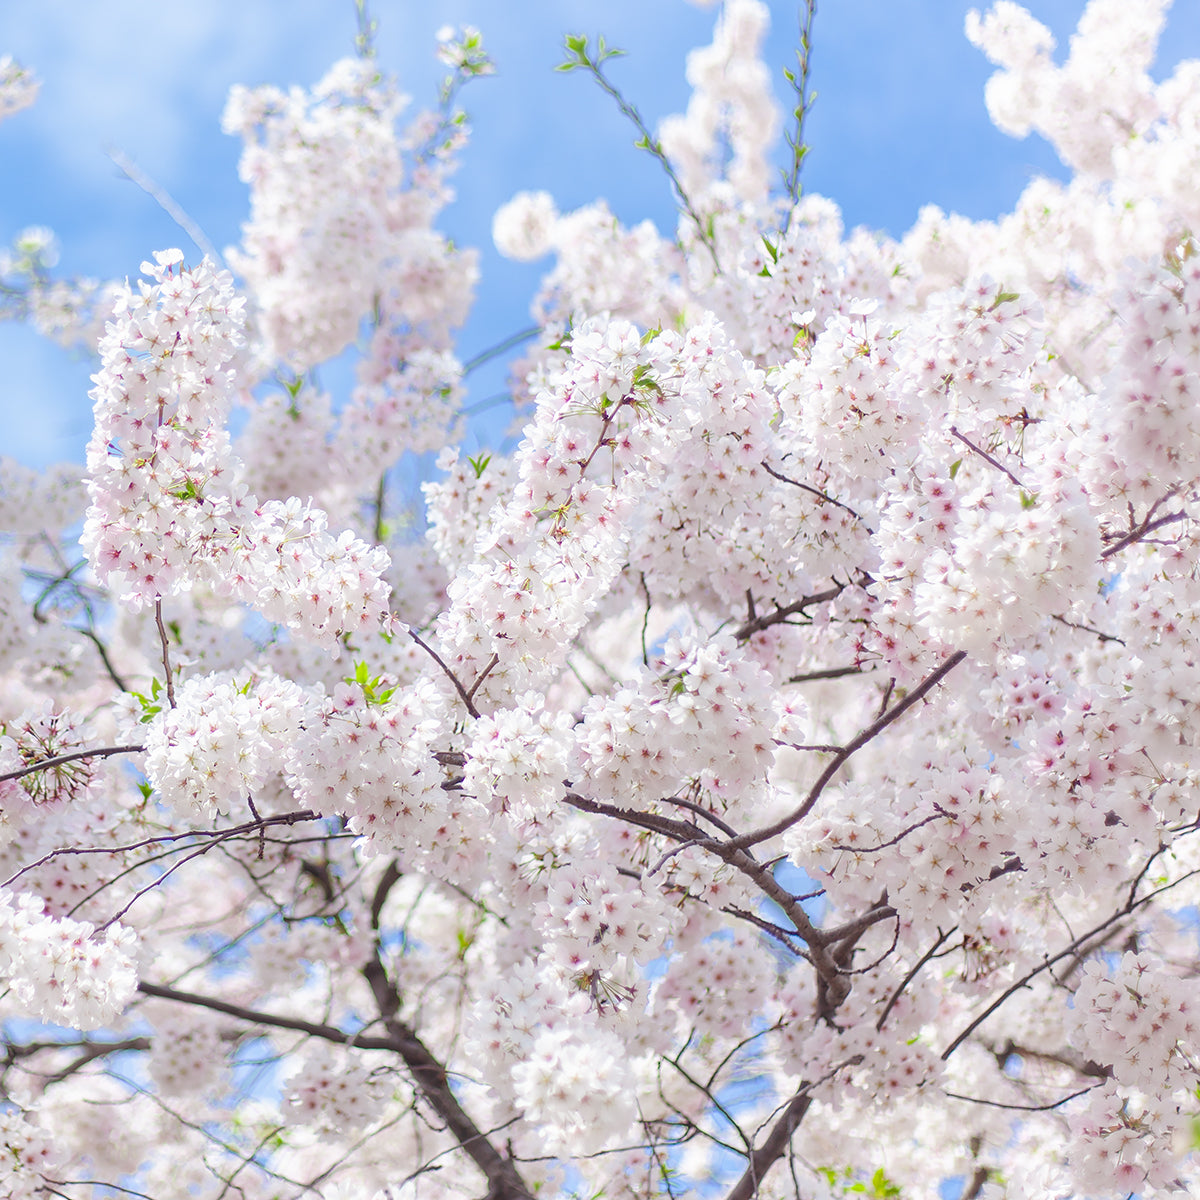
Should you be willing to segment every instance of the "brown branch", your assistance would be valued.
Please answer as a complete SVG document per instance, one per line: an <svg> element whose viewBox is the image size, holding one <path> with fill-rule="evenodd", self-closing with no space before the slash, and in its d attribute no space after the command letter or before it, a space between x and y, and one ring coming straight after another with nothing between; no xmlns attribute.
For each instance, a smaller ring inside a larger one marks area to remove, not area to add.
<svg viewBox="0 0 1200 1200"><path fill-rule="evenodd" d="M773 611L746 621L734 634L736 641L744 641L755 634L780 623L814 605L824 603L834 599L842 593L847 585L843 584L835 584L832 588L820 593L805 597L788 605L778 607Z"/></svg>
<svg viewBox="0 0 1200 1200"><path fill-rule="evenodd" d="M778 1159L782 1157L791 1141L792 1136L799 1127L812 1103L812 1098L805 1084L805 1089L795 1095L787 1105L762 1146L752 1152L744 1172L726 1196L726 1200L753 1200L766 1174Z"/></svg>
<svg viewBox="0 0 1200 1200"><path fill-rule="evenodd" d="M290 826L304 821L324 819L321 814L306 810L264 818L224 829L212 830L190 830L177 834L158 835L133 843L110 847L97 846L87 847L60 847L23 867L2 883L0 887L7 887L25 874L61 856L92 854L117 854L191 838L206 838L222 841L248 833L256 832L267 826L282 825ZM99 892L93 892L83 899L90 899ZM141 866L152 859L134 865Z"/></svg>
<svg viewBox="0 0 1200 1200"><path fill-rule="evenodd" d="M812 681L829 680L849 676L873 673L877 668L866 669L858 665L817 670L801 674L789 678L785 681L790 684L798 684Z"/></svg>
<svg viewBox="0 0 1200 1200"><path fill-rule="evenodd" d="M165 684L168 702L168 706L173 709L176 705L172 671L170 661L168 636L162 618L162 612L161 597L155 600L155 619L160 638L163 662L166 680Z"/></svg>
<svg viewBox="0 0 1200 1200"><path fill-rule="evenodd" d="M743 1175L727 1194L724 1200L753 1200L766 1174L774 1164L787 1150L792 1136L801 1123L812 1102L811 1090L831 1079L846 1067L856 1065L863 1060L859 1054L839 1064L818 1080L803 1084L794 1096L788 1101L763 1145L752 1153Z"/></svg>
<svg viewBox="0 0 1200 1200"><path fill-rule="evenodd" d="M577 810L619 819L681 842L696 843L709 850L713 844L697 826L670 818L595 801L569 791L563 798L564 802Z"/></svg>
<svg viewBox="0 0 1200 1200"><path fill-rule="evenodd" d="M0 774L0 782L14 780L39 771L52 769L63 764L82 759L107 757L120 754L144 752L145 747L141 745L127 745L75 751L36 762L14 771Z"/></svg>
<svg viewBox="0 0 1200 1200"><path fill-rule="evenodd" d="M934 689L951 670L966 658L966 651L957 651L926 677L916 688L838 751L800 806L771 825L724 843L729 848L745 848L773 838L807 816L816 803L825 787L849 758Z"/></svg>
<svg viewBox="0 0 1200 1200"><path fill-rule="evenodd" d="M933 958L940 947L956 930L958 926L953 926L946 934L938 930L938 937L931 947L921 957L906 975L890 996L876 1023L876 1030L881 1031L890 1013L908 986L924 966Z"/></svg>
<svg viewBox="0 0 1200 1200"><path fill-rule="evenodd" d="M408 628L409 637L430 655L454 686L469 714L473 718L478 719L481 715L473 702L472 696L464 687L462 683L437 652L420 637L415 630Z"/></svg>
<svg viewBox="0 0 1200 1200"><path fill-rule="evenodd" d="M859 522L865 524L859 514L849 506L824 492L810 485L786 476L775 470L764 460L759 464L773 477L782 482L790 484L808 492L826 502L842 509L847 512Z"/></svg>
<svg viewBox="0 0 1200 1200"><path fill-rule="evenodd" d="M1031 970L1006 989L955 1037L940 1055L945 1062L963 1042L1013 995L1028 985L1031 980L1063 959L1068 958L1119 921L1157 897L1200 873L1199 869L1186 872L1179 878L1151 892L1139 899L1135 899L1132 891L1126 904L1086 933L1081 935L1053 956L1046 957L1041 964ZM1147 864L1138 875L1138 880L1161 851L1156 851L1149 859Z"/></svg>
<svg viewBox="0 0 1200 1200"><path fill-rule="evenodd" d="M1129 545L1142 540L1149 533L1159 528L1188 518L1189 514L1185 510L1152 520L1148 517L1142 524L1131 530L1118 541L1101 552L1100 559L1106 559L1118 553Z"/></svg>
<svg viewBox="0 0 1200 1200"><path fill-rule="evenodd" d="M1037 1111L1050 1111L1093 1090L1102 1084L1096 1082L1076 1091L1053 1102L1037 1105L1031 1105L1001 1102L993 1100L969 1096L945 1090L944 1095L961 1101L1008 1110L1036 1112Z"/></svg>
<svg viewBox="0 0 1200 1200"><path fill-rule="evenodd" d="M949 431L951 435L967 446L991 465L1009 478L1018 488L1025 490L1024 486L1017 477L990 454L974 443L958 431L956 427L952 425Z"/></svg>
<svg viewBox="0 0 1200 1200"><path fill-rule="evenodd" d="M394 1038L360 1034L323 1023L313 1022L263 1012L215 998L141 981L138 985L138 991L148 996L201 1007L257 1025L294 1031L344 1046L396 1052L397 1048Z"/></svg>
<svg viewBox="0 0 1200 1200"><path fill-rule="evenodd" d="M1101 642L1115 642L1124 646L1126 642L1119 637L1105 633L1093 627L1070 621L1060 615L1053 614L1052 619L1067 627L1095 635Z"/></svg>
<svg viewBox="0 0 1200 1200"><path fill-rule="evenodd" d="M943 818L950 819L950 814L938 807L938 811L907 827L894 837L886 841L870 846L855 846L837 843L832 845L833 849L855 853L874 853L897 844L914 831L933 821Z"/></svg>
<svg viewBox="0 0 1200 1200"><path fill-rule="evenodd" d="M476 694L483 683L494 668L498 665L500 660L498 654L494 653L479 673L466 694L468 700L473 701Z"/></svg>
<svg viewBox="0 0 1200 1200"><path fill-rule="evenodd" d="M444 1122L463 1150L486 1176L489 1184L488 1200L532 1200L532 1193L518 1171L512 1158L498 1150L462 1107L453 1092L445 1069L406 1023L399 1018L400 996L383 967L377 949L371 960L361 970L372 990L380 1015L389 1034L389 1047L403 1059L415 1083L426 1100Z"/></svg>

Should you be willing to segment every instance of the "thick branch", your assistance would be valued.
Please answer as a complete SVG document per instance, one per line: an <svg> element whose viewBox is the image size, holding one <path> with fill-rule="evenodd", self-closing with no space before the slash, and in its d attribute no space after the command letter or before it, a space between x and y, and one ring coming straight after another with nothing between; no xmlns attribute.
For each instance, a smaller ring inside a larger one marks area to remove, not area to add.
<svg viewBox="0 0 1200 1200"><path fill-rule="evenodd" d="M377 954L363 967L363 974L370 985L389 1036L389 1047L401 1056L424 1098L439 1115L464 1151L483 1172L489 1183L488 1200L532 1200L532 1195L511 1159L500 1152L460 1105L451 1088L446 1071L411 1028L399 1018L400 998Z"/></svg>
<svg viewBox="0 0 1200 1200"><path fill-rule="evenodd" d="M749 1162L743 1174L726 1196L726 1200L750 1200L757 1195L760 1186L769 1169L785 1154L793 1134L800 1125L812 1102L812 1098L806 1088L789 1102L773 1127L765 1142L749 1156Z"/></svg>

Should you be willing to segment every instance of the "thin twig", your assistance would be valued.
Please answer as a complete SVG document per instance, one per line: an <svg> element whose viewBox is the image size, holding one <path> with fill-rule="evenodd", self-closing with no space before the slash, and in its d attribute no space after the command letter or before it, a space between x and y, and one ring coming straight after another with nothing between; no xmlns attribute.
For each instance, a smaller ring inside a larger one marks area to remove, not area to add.
<svg viewBox="0 0 1200 1200"><path fill-rule="evenodd" d="M452 672L440 655L433 650L413 629L407 628L410 638L430 655L454 686L471 717L478 719L481 715L473 702L472 698L456 675Z"/></svg>
<svg viewBox="0 0 1200 1200"><path fill-rule="evenodd" d="M111 147L107 152L110 159L122 174L152 198L193 242L202 253L218 265L223 262L222 257L200 227L165 189L148 176L122 151Z"/></svg>
<svg viewBox="0 0 1200 1200"><path fill-rule="evenodd" d="M1025 490L1024 486L1017 477L990 454L961 434L953 424L949 431L951 435L967 446L991 465L1009 478L1018 488Z"/></svg>
<svg viewBox="0 0 1200 1200"><path fill-rule="evenodd" d="M786 476L772 468L764 459L760 464L771 476L782 482L788 483L809 493L828 503L844 510L856 520L865 525L860 515L848 505L830 496L826 493L810 485Z"/></svg>
<svg viewBox="0 0 1200 1200"><path fill-rule="evenodd" d="M799 45L796 51L799 69L798 73L786 69L785 76L796 92L797 104L792 114L795 121L795 132L787 134L787 143L792 152L792 159L789 172L785 177L786 192L793 203L786 222L790 226L792 213L799 201L801 192L800 176L803 163L810 149L804 141L804 127L809 112L816 98L816 93L808 90L811 69L812 29L817 5L816 0L806 0L801 21Z"/></svg>
<svg viewBox="0 0 1200 1200"><path fill-rule="evenodd" d="M162 656L166 679L166 691L169 708L176 707L172 670L170 662L168 636L162 618L162 605L161 598L155 600L155 619L161 642Z"/></svg>
<svg viewBox="0 0 1200 1200"><path fill-rule="evenodd" d="M575 36L565 39L569 57L556 69L566 71L583 67L590 73L602 90L616 102L621 113L633 123L640 136L636 146L647 151L657 160L669 179L679 203L694 225L701 240L711 255L715 271L719 276L721 269L714 236L709 225L701 216L693 204L660 142L650 131L636 106L629 102L604 74L602 64L607 58L621 55L622 51L607 48L601 37L596 58L591 57L585 36Z"/></svg>
<svg viewBox="0 0 1200 1200"><path fill-rule="evenodd" d="M478 353L463 364L462 375L466 376L493 359L537 336L541 331L541 326L532 326L511 335L500 342Z"/></svg>
<svg viewBox="0 0 1200 1200"><path fill-rule="evenodd" d="M912 691L842 748L822 773L801 805L771 825L732 840L724 845L731 849L748 847L776 836L807 816L816 803L825 787L849 758L935 688L950 671L966 658L966 651L957 651L949 657Z"/></svg>
<svg viewBox="0 0 1200 1200"><path fill-rule="evenodd" d="M52 769L72 761L83 759L105 757L128 753L144 753L145 747L141 745L127 745L75 751L36 762L14 771L0 774L0 782L17 779L35 772Z"/></svg>

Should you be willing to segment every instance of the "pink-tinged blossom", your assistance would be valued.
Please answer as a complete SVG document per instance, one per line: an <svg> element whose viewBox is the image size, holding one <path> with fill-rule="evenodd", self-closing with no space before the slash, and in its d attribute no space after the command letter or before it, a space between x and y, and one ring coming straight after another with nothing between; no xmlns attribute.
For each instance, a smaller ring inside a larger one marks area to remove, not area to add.
<svg viewBox="0 0 1200 1200"><path fill-rule="evenodd" d="M298 499L258 501L239 483L240 465L232 453L226 423L235 388L234 359L242 344L243 301L234 294L231 277L206 261L194 269L178 268L183 256L178 250L160 253L142 268L155 281L124 293L101 346L102 366L93 391L96 424L88 455L90 504L81 541L98 578L135 611L203 584L254 607L267 618L305 637L325 642L379 628L387 616L386 550L365 543L348 531L331 536L324 512Z"/></svg>
<svg viewBox="0 0 1200 1200"><path fill-rule="evenodd" d="M0 121L33 104L37 96L40 83L29 69L24 67L9 55L0 56Z"/></svg>
<svg viewBox="0 0 1200 1200"><path fill-rule="evenodd" d="M14 895L6 890L0 892L0 971L10 981L22 1015L85 1030L101 1028L117 1018L134 996L137 980L135 961L137 950L135 933L118 925L109 926L99 937L92 924L43 915L42 901L29 894Z"/></svg>

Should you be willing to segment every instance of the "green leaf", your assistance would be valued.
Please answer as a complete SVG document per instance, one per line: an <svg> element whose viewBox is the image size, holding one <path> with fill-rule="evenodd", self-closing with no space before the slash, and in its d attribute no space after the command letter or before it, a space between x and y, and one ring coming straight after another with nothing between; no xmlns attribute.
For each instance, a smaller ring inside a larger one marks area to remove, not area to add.
<svg viewBox="0 0 1200 1200"><path fill-rule="evenodd" d="M1020 501L1022 509L1027 510L1035 507L1037 500L1037 493L1030 494L1021 489L1020 494Z"/></svg>
<svg viewBox="0 0 1200 1200"><path fill-rule="evenodd" d="M1000 291L997 294L988 311L993 311L1002 304L1014 301L1019 299L1019 293Z"/></svg>
<svg viewBox="0 0 1200 1200"><path fill-rule="evenodd" d="M949 471L950 480L955 480L956 475L962 464L962 459L960 458L951 464Z"/></svg>
<svg viewBox="0 0 1200 1200"><path fill-rule="evenodd" d="M468 462L473 469L477 480L481 478L486 468L491 460L491 454L481 454L474 458L468 457Z"/></svg>

